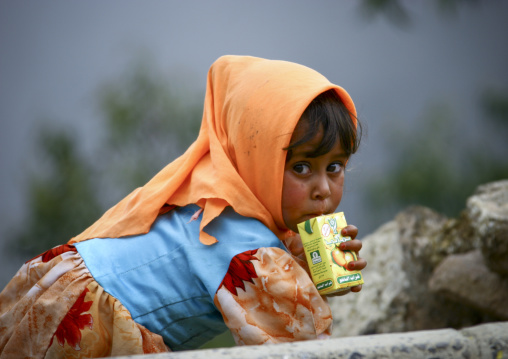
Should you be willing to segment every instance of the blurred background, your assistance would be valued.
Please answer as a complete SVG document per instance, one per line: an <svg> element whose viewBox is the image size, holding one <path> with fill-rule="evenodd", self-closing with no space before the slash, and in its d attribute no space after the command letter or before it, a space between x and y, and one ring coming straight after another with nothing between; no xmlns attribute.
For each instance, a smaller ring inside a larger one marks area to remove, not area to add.
<svg viewBox="0 0 508 359"><path fill-rule="evenodd" d="M273 1L203 0L187 1L26 1L2 0L0 7L0 290L25 260L78 234L125 195L151 178L158 170L182 153L196 136L200 123L208 67L222 54L250 55L296 62L311 67L350 91L365 129L362 147L349 164L344 198L339 208L360 230L360 236L366 236L410 204L424 205L452 217L458 215L477 185L508 176L508 2L461 0L399 1L395 0L321 1L285 0Z"/></svg>

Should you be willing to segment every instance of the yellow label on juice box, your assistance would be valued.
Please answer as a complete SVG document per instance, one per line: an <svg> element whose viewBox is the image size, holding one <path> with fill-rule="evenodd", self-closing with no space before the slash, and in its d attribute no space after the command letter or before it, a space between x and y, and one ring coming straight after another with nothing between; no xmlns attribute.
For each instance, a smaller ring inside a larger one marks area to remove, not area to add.
<svg viewBox="0 0 508 359"><path fill-rule="evenodd" d="M340 232L347 224L343 212L316 217L298 224L298 228L313 281L317 288L320 294L328 294L344 290L350 287L363 284L363 277L360 271L351 271L347 270L347 264L353 260L357 260L356 252L350 251L343 251L339 249L340 243L351 240L351 237L343 237Z"/></svg>

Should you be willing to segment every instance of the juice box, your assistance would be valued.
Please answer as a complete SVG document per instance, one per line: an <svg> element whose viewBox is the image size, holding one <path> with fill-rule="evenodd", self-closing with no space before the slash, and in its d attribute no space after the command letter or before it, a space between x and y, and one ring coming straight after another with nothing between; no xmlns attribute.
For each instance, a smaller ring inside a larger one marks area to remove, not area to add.
<svg viewBox="0 0 508 359"><path fill-rule="evenodd" d="M343 251L338 248L341 243L352 239L349 237L343 237L340 233L342 228L347 225L343 211L329 215L319 216L298 224L298 228L313 281L320 294L328 294L345 290L352 286L356 286L363 283L363 277L360 270L350 271L346 269L349 262L357 259L356 253L348 250Z"/></svg>

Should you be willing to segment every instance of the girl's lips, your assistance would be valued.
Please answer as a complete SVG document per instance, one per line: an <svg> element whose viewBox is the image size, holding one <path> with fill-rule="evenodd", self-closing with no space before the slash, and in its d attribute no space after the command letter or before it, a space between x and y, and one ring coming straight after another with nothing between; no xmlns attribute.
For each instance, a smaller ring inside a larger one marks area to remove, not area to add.
<svg viewBox="0 0 508 359"><path fill-rule="evenodd" d="M313 213L310 213L303 215L300 217L300 222L298 223L302 223L310 219L325 215L328 215L334 213L334 210L328 211L330 210L319 210Z"/></svg>
<svg viewBox="0 0 508 359"><path fill-rule="evenodd" d="M324 214L309 214L302 217L303 218L302 222L303 222L310 219L318 217Z"/></svg>
<svg viewBox="0 0 508 359"><path fill-rule="evenodd" d="M332 211L319 211L321 212L312 213L302 216L303 220L301 221L303 222L310 219L321 216L326 215L332 214L334 212Z"/></svg>

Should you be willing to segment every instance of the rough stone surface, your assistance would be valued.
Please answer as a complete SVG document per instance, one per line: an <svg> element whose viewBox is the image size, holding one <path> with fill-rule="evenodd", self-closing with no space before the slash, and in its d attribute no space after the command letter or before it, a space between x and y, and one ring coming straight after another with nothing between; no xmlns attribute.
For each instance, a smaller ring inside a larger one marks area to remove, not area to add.
<svg viewBox="0 0 508 359"><path fill-rule="evenodd" d="M368 267L362 271L365 283L361 292L357 294L352 293L342 297L329 298L329 302L332 309L334 320L333 334L337 337L352 336L363 334L370 334L388 332L404 331L405 304L407 300L406 293L410 286L409 280L402 268L403 257L402 248L398 240L398 225L395 220L384 225L374 234L365 238L361 255L368 259Z"/></svg>
<svg viewBox="0 0 508 359"><path fill-rule="evenodd" d="M508 322L502 322L504 323L488 324L464 329L460 331L465 337L476 343L477 357L480 358L492 358L497 359L506 358L508 355Z"/></svg>
<svg viewBox="0 0 508 359"><path fill-rule="evenodd" d="M393 220L363 239L362 256L368 259L368 267L363 271L365 283L360 293L330 299L334 320L334 336L338 337L444 328L459 328L506 319L501 303L495 311L491 306L478 306L480 293L471 291L458 294L445 289L441 281L439 287L430 288L428 284L437 267L448 257L481 249L485 258L482 272L490 279L492 297L484 302L500 303L499 297L492 291L503 286L504 279L491 271L503 272L504 265L508 265L505 249L508 245L508 210L508 180L482 185L467 202L467 207L458 219L450 219L425 207L411 207L402 212ZM463 270L449 271L455 278L447 278L449 282L459 281L465 286L472 286L472 276L465 277Z"/></svg>
<svg viewBox="0 0 508 359"><path fill-rule="evenodd" d="M338 337L382 333L388 333L451 327L458 328L485 322L484 316L464 305L456 305L447 298L432 294L426 285L437 263L448 255L440 240L444 236L440 230L446 229L451 232L458 232L457 225L427 208L414 207L398 215L396 219L386 224L374 233L363 239L362 257L368 258L368 266L363 272L365 283L361 292L329 299L334 318L333 336ZM462 244L454 247L462 250L471 249L471 244L467 245Z"/></svg>
<svg viewBox="0 0 508 359"><path fill-rule="evenodd" d="M432 277L429 283L429 288L432 292L445 295L450 298L455 302L463 302L481 312L488 313L493 317L508 321L508 279L502 277L498 274L489 270L485 264L484 259L480 250L476 250L465 254L451 255L442 261L442 263L436 268Z"/></svg>
<svg viewBox="0 0 508 359"><path fill-rule="evenodd" d="M371 359L392 358L396 359L451 358L477 359L482 358L504 358L508 350L508 323L494 323L468 328L460 331L448 329L402 333L371 335L357 337L339 338L328 340L299 342L282 344L270 344L259 346L237 347L233 348L178 352L166 354L157 354L142 356L133 356L129 358L166 359L206 359L210 358L225 359L236 358L251 359Z"/></svg>
<svg viewBox="0 0 508 359"><path fill-rule="evenodd" d="M484 185L479 187L474 195L468 200L466 213L473 228L480 241L480 247L485 258L487 266L493 271L502 275L508 277L508 180L504 180Z"/></svg>

